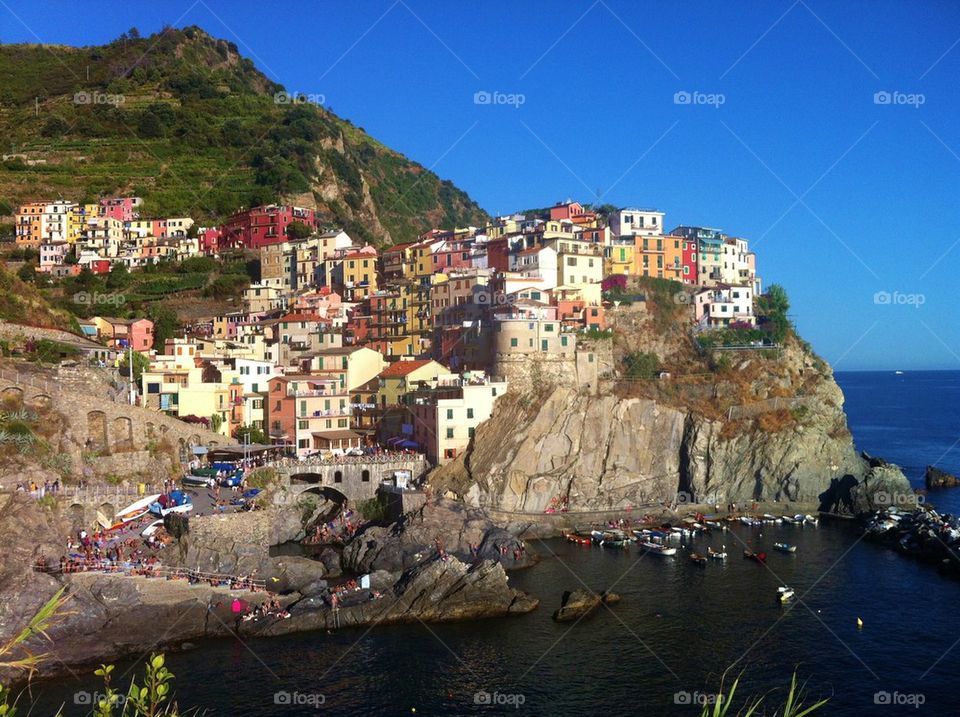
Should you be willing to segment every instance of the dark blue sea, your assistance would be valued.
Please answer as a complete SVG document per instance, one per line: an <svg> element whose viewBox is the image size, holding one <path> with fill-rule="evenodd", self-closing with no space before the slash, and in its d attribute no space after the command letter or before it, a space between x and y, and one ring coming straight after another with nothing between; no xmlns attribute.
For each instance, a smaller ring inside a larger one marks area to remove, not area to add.
<svg viewBox="0 0 960 717"><path fill-rule="evenodd" d="M700 704L711 701L726 673L726 684L742 673L738 696L765 696L766 714L772 714L795 670L809 699L830 698L818 715L960 715L957 675L960 664L960 582L941 577L934 569L862 540L851 524L822 524L819 528L787 526L758 529L742 527L694 541L693 550L727 549L729 559L698 568L681 554L671 559L574 545L556 540L531 544L544 556L539 566L511 577L516 586L541 598L541 608L526 616L462 624L401 626L250 641L221 640L169 657L181 706L197 706L212 715L497 715L700 715ZM917 486L927 463L960 472L960 372L931 373L840 373L837 377L846 394L850 424L858 447L902 465ZM563 591L584 586L620 592L623 602L573 626L550 620ZM69 679L34 686L41 699L32 715L49 714L63 702L68 715L89 713L78 704L96 683ZM770 552L767 568L741 558L744 545ZM799 597L784 608L774 598L780 584L794 586ZM960 507L960 489L928 497L943 507ZM795 555L771 551L775 540L799 545ZM117 674L135 667L123 662Z"/></svg>

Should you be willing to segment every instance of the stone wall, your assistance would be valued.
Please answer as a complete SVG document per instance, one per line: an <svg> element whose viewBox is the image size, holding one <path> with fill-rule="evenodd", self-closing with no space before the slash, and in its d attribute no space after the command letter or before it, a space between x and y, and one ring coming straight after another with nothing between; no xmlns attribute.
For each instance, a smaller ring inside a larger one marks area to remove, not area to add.
<svg viewBox="0 0 960 717"><path fill-rule="evenodd" d="M586 390L593 395L597 394L601 377L610 375L614 369L611 340L581 341L572 355L544 353L529 355L508 355L500 353L495 354L492 373L508 382L509 390L523 392L533 391L545 385L560 386Z"/></svg>
<svg viewBox="0 0 960 717"><path fill-rule="evenodd" d="M348 459L341 461L307 461L275 466L283 482L288 487L287 496L291 501L304 492L335 496L339 494L354 502L374 498L382 482L391 478L395 471L409 471L414 480L426 472L428 465L423 455L411 455L402 458L383 460Z"/></svg>

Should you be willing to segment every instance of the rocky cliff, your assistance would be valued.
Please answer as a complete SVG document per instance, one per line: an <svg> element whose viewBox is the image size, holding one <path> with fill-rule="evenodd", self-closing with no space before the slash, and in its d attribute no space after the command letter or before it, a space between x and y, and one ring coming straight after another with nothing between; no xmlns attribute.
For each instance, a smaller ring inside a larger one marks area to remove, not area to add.
<svg viewBox="0 0 960 717"><path fill-rule="evenodd" d="M434 472L430 480L441 489L454 490L472 504L502 511L536 513L565 503L570 511L606 510L659 503L713 503L776 501L818 506L834 480L853 475L857 485L909 494L910 486L897 468L872 466L857 453L846 425L842 395L829 367L794 339L780 353L744 352L710 376L688 381L681 376L640 382L606 381L598 397L568 386L545 387L539 394L510 393L498 403L492 418L479 429L471 446L457 461ZM866 509L865 496L854 495L854 509Z"/></svg>

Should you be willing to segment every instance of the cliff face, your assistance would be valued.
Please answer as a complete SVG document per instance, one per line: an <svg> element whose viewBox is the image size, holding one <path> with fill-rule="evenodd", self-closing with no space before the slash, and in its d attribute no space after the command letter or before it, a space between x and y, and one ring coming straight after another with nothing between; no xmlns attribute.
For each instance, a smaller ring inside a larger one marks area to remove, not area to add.
<svg viewBox="0 0 960 717"><path fill-rule="evenodd" d="M432 473L430 481L466 496L469 502L501 511L538 513L563 500L571 511L615 509L666 501L712 503L778 500L816 505L833 480L851 475L872 491L883 489L897 494L910 492L909 484L897 469L872 467L855 451L843 411L843 396L827 366L795 344L774 359L747 357L737 360L726 375L696 387L696 391L665 391L672 378L651 382L662 395L657 398L628 396L612 382L597 397L571 387L553 387L536 396L517 393L504 396L491 419L481 426L470 449L455 462ZM856 496L857 508L863 507L865 496Z"/></svg>

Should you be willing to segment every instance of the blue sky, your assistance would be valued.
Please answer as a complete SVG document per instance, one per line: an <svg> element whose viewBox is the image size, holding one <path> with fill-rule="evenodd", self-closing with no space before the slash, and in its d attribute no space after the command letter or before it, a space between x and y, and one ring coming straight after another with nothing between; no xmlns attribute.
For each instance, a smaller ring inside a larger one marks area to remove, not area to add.
<svg viewBox="0 0 960 717"><path fill-rule="evenodd" d="M666 212L668 228L680 223L713 226L751 240L765 282L785 284L792 299L794 321L816 350L839 369L960 369L960 325L950 298L960 254L960 97L953 87L960 72L960 4L952 2L825 2L821 0L716 3L644 2L458 3L405 0L348 3L288 2L4 2L0 3L0 41L90 45L108 41L133 25L146 35L166 24L201 26L214 35L233 40L266 74L291 90L323 96L332 110L466 190L488 211L502 213L566 199L654 207ZM521 105L474 103L477 91L523 95ZM689 104L676 104L678 91L696 98Z"/></svg>

